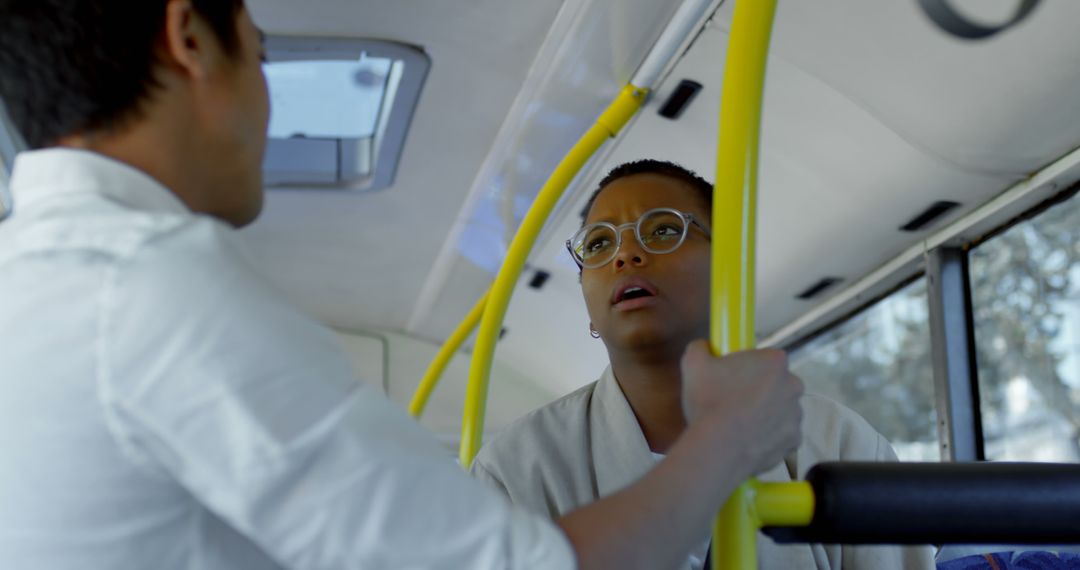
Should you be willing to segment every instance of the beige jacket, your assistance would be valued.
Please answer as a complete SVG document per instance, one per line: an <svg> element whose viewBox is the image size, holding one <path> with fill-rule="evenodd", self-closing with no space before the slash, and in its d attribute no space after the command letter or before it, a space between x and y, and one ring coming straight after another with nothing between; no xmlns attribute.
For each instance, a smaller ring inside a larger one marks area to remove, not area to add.
<svg viewBox="0 0 1080 570"><path fill-rule="evenodd" d="M533 412L508 427L480 451L473 466L474 476L495 486L514 503L554 518L612 493L638 480L656 463L632 411L609 367L598 381ZM896 461L896 456L889 443L856 413L824 397L810 394L804 398L803 442L794 454L759 477L762 481L787 482L803 478L811 467L822 461L851 460ZM849 546L829 545L778 545L763 535L758 536L758 558L761 569L823 569L912 570L935 568L930 547ZM700 551L693 554L702 561L709 529L703 529ZM692 568L689 559L681 568Z"/></svg>

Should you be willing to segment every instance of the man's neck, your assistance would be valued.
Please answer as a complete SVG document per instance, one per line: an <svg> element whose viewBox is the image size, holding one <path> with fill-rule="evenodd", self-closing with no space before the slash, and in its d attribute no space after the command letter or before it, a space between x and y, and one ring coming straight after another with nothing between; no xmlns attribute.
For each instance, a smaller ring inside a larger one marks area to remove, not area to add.
<svg viewBox="0 0 1080 570"><path fill-rule="evenodd" d="M205 189L207 185L200 177L205 169L191 168L191 164L200 164L194 158L192 144L189 144L183 124L186 120L169 113L165 113L159 106L146 110L144 117L114 131L72 135L60 138L59 146L95 152L133 167L155 179L176 196L192 211L199 212L205 210Z"/></svg>
<svg viewBox="0 0 1080 570"><path fill-rule="evenodd" d="M609 351L612 369L616 379L634 413L651 450L656 453L665 453L687 427L682 405L680 352L672 350L656 351L631 350L624 353Z"/></svg>

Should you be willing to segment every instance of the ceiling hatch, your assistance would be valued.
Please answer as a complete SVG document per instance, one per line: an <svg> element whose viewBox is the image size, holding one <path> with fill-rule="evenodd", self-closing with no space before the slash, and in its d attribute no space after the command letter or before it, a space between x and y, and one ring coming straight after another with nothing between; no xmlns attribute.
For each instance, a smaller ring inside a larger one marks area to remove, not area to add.
<svg viewBox="0 0 1080 570"><path fill-rule="evenodd" d="M263 164L264 184L271 188L329 188L370 191L392 185L406 136L431 61L423 51L413 46L382 41L310 38L277 37L266 40L267 63L263 66L269 86L272 107L268 145Z"/></svg>

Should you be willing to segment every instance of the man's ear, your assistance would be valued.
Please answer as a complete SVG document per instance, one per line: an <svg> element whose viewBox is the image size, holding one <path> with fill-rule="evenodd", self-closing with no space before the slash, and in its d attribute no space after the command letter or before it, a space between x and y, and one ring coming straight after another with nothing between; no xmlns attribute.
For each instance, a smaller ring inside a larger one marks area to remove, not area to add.
<svg viewBox="0 0 1080 570"><path fill-rule="evenodd" d="M168 0L166 4L163 43L165 64L192 78L206 78L220 52L216 37L203 18L195 11L191 0Z"/></svg>

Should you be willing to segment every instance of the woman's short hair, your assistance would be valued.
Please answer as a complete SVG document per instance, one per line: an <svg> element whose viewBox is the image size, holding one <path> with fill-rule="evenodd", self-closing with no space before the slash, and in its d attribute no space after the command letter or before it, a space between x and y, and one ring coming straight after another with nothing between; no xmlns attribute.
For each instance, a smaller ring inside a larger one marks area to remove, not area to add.
<svg viewBox="0 0 1080 570"><path fill-rule="evenodd" d="M656 174L673 178L685 182L699 193L708 208L712 209L712 201L713 185L709 182L694 172L682 166L672 162L652 159L642 159L621 164L613 169L602 179L597 188L589 199L582 213L583 223L600 193L608 186L619 179L639 174Z"/></svg>

